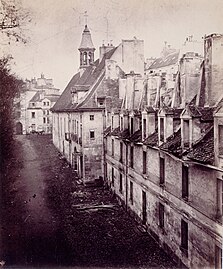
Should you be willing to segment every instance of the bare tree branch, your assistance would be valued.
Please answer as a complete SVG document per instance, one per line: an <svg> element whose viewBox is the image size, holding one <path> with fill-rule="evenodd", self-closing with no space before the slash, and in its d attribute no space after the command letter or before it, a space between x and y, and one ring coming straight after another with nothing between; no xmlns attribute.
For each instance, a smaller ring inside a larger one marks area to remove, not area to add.
<svg viewBox="0 0 223 269"><path fill-rule="evenodd" d="M30 13L22 7L20 0L0 0L0 33L6 36L11 40L13 40L17 42L19 41L25 43L27 42L27 39L24 34L24 30L23 27L28 24L31 20Z"/></svg>

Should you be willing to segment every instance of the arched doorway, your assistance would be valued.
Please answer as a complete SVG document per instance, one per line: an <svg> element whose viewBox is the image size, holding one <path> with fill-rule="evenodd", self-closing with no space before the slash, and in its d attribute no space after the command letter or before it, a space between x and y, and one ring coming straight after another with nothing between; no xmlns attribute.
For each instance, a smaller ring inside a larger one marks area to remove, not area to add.
<svg viewBox="0 0 223 269"><path fill-rule="evenodd" d="M17 135L22 134L23 134L23 127L21 122L17 122L16 125L16 134L19 134Z"/></svg>

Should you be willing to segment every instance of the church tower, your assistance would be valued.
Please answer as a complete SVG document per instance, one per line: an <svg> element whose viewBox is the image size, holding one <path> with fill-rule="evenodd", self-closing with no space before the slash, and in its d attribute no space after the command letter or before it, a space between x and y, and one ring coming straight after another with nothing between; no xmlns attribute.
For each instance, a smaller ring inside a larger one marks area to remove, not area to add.
<svg viewBox="0 0 223 269"><path fill-rule="evenodd" d="M94 61L94 53L95 49L92 41L91 34L86 24L85 27L85 28L82 34L82 38L80 46L78 50L80 51L80 69L85 68L92 64Z"/></svg>

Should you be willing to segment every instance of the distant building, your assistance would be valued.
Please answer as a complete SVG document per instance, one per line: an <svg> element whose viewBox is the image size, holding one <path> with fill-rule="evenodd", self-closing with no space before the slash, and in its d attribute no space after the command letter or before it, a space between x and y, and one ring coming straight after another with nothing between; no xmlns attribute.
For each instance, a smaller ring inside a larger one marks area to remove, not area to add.
<svg viewBox="0 0 223 269"><path fill-rule="evenodd" d="M42 73L41 77L36 79L28 80L25 81L25 86L22 91L16 103L16 133L20 133L24 134L29 133L32 131L43 131L46 133L52 133L52 117L50 109L56 102L60 95L59 90L54 87L52 79L46 79Z"/></svg>

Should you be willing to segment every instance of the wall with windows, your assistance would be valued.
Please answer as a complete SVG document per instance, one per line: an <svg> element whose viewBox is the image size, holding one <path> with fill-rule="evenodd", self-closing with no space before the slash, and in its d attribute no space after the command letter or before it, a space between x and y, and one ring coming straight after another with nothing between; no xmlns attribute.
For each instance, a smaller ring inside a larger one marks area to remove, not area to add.
<svg viewBox="0 0 223 269"><path fill-rule="evenodd" d="M202 267L212 268L216 258L215 248L219 250L223 229L219 221L216 217L218 207L222 206L221 198L218 203L216 197L221 197L221 190L217 195L217 180L215 170L198 165L188 164L177 158L154 148L147 147L146 151L144 145L129 144L128 149L128 159L127 166L120 162L120 140L111 136L107 136L107 153L106 158L108 178L108 183L116 194L127 206L140 222L144 223L149 231L165 249L168 252L174 257L181 260L184 264L190 268L195 268ZM146 152L146 174L143 174L143 151ZM131 167L131 146L133 149L133 167ZM111 153L112 139L114 142L114 157ZM163 184L160 185L161 170L163 170ZM120 173L122 173L122 191L120 191ZM160 157L164 160L161 166Z"/></svg>

